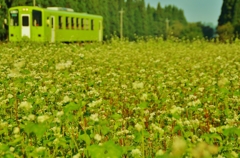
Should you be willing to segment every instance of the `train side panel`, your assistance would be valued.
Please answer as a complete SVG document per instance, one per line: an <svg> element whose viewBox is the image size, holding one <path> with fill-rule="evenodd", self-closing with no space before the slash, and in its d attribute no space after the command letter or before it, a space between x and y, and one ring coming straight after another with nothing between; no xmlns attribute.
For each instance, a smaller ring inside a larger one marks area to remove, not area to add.
<svg viewBox="0 0 240 158"><path fill-rule="evenodd" d="M103 18L100 16L83 13L80 13L64 11L53 10L36 7L26 6L19 7L14 7L9 9L9 41L20 41L24 38L27 38L32 41L43 42L67 42L84 41L82 42L89 41L102 41L103 32L102 29L102 22Z"/></svg>

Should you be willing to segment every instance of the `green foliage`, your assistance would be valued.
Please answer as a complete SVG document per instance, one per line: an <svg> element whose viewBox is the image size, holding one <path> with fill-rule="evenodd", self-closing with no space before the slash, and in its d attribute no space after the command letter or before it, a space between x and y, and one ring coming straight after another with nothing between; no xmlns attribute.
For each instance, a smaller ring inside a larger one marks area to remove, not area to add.
<svg viewBox="0 0 240 158"><path fill-rule="evenodd" d="M218 23L217 32L219 36L219 39L225 42L229 41L230 42L234 39L239 38L240 24L240 1L238 0L224 0L223 3L221 11L221 15L219 16Z"/></svg>
<svg viewBox="0 0 240 158"><path fill-rule="evenodd" d="M227 42L231 42L233 40L234 36L234 29L233 25L229 22L225 24L217 27L217 32L219 36L219 39L222 41Z"/></svg>

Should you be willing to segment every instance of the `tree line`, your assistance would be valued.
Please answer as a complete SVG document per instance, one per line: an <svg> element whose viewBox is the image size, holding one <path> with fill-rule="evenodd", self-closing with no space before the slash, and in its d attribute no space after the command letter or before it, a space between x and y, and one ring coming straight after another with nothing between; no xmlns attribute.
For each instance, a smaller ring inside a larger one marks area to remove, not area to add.
<svg viewBox="0 0 240 158"><path fill-rule="evenodd" d="M200 38L205 37L209 38L213 37L214 29L199 22L197 23L189 23L186 19L183 10L171 5L165 6L163 8L159 2L157 6L153 7L148 4L146 5L145 0L35 0L37 5L41 7L47 7L52 6L71 8L78 12L85 12L85 13L102 15L104 19L104 39L109 39L114 35L120 37L121 33L120 28L120 17L121 15L119 11L123 10L122 23L123 36L130 40L134 40L138 37L144 37L149 36L156 37L163 36L165 39L169 36L175 36L175 37L191 39L198 37ZM33 6L33 0L0 0L0 26L3 26L3 19L7 17L7 12L8 8L15 6L19 6L24 5ZM2 40L5 36L6 31L4 28L0 28L0 37Z"/></svg>
<svg viewBox="0 0 240 158"><path fill-rule="evenodd" d="M226 42L230 42L236 39L239 39L240 31L240 0L223 0L223 4L221 9L221 13L218 20L217 33L219 37L220 40Z"/></svg>

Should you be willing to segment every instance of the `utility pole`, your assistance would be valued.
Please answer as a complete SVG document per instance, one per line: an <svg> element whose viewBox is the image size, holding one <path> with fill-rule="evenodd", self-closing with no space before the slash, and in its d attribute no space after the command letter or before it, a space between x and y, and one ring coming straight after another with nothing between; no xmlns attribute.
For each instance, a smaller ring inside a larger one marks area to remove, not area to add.
<svg viewBox="0 0 240 158"><path fill-rule="evenodd" d="M120 14L120 38L122 41L123 35L123 14L124 12L122 8L119 12Z"/></svg>
<svg viewBox="0 0 240 158"><path fill-rule="evenodd" d="M33 6L36 6L36 0L33 0Z"/></svg>
<svg viewBox="0 0 240 158"><path fill-rule="evenodd" d="M169 24L169 20L170 19L166 18L166 39L168 36Z"/></svg>

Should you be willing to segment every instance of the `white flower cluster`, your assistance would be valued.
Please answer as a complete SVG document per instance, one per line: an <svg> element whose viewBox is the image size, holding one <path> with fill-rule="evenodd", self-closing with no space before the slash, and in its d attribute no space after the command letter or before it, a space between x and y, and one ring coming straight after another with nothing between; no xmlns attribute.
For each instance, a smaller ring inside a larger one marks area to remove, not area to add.
<svg viewBox="0 0 240 158"><path fill-rule="evenodd" d="M23 101L23 103L22 101L18 107L20 109L22 109L28 111L31 109L32 109L32 107L31 103L27 102L28 101Z"/></svg>
<svg viewBox="0 0 240 158"><path fill-rule="evenodd" d="M137 81L132 84L133 85L133 89L140 89L144 88L144 83L142 82Z"/></svg>
<svg viewBox="0 0 240 158"><path fill-rule="evenodd" d="M154 130L159 132L161 136L162 135L164 134L164 130L160 127L159 127L153 123L151 125L153 129Z"/></svg>
<svg viewBox="0 0 240 158"><path fill-rule="evenodd" d="M96 106L101 104L102 102L102 98L98 99L100 100L94 101L88 104L90 108L96 107Z"/></svg>
<svg viewBox="0 0 240 158"><path fill-rule="evenodd" d="M68 68L72 65L72 61L66 61L68 62L63 62L56 64L56 69L58 70L62 70Z"/></svg>
<svg viewBox="0 0 240 158"><path fill-rule="evenodd" d="M140 157L141 155L141 151L138 149L133 149L131 152L132 156L135 157Z"/></svg>
<svg viewBox="0 0 240 158"><path fill-rule="evenodd" d="M98 114L99 113L94 113L96 114L91 114L90 116L90 120L95 121L93 122L98 122L99 121Z"/></svg>

